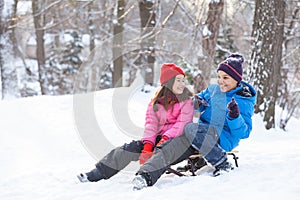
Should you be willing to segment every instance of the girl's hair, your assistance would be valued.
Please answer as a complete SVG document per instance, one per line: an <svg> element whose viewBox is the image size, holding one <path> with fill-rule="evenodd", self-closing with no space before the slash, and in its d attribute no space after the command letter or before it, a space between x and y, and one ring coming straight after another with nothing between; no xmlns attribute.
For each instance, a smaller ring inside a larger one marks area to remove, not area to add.
<svg viewBox="0 0 300 200"><path fill-rule="evenodd" d="M155 112L159 109L158 108L156 104L159 103L163 105L166 110L168 109L170 105L172 106L177 102L181 102L186 100L193 96L193 94L186 86L184 89L183 93L176 96L172 91L172 89L176 76L174 76L174 77L162 85L162 87L156 92L154 97L152 101L153 108Z"/></svg>

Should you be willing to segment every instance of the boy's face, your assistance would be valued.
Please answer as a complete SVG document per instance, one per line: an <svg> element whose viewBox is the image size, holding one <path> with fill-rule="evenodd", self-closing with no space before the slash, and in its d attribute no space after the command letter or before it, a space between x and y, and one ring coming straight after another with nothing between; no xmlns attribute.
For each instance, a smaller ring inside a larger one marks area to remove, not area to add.
<svg viewBox="0 0 300 200"><path fill-rule="evenodd" d="M238 82L226 73L224 71L220 70L218 72L218 82L217 80L219 87L220 85L220 90L223 92L227 92L231 90L236 88L238 83Z"/></svg>

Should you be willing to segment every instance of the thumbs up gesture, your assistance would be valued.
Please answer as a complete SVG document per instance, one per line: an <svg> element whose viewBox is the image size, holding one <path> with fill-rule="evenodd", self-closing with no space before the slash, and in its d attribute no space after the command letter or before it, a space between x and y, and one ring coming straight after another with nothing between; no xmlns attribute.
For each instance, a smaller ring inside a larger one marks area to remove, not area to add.
<svg viewBox="0 0 300 200"><path fill-rule="evenodd" d="M228 114L230 118L237 118L239 116L240 112L240 110L237 103L236 102L234 98L230 99L232 100L227 104L228 112Z"/></svg>

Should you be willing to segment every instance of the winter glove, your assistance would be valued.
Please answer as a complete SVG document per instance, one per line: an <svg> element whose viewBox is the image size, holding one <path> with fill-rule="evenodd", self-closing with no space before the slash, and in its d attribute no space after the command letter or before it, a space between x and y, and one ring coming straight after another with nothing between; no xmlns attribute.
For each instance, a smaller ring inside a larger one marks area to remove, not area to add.
<svg viewBox="0 0 300 200"><path fill-rule="evenodd" d="M166 141L169 139L167 136L163 136L161 140L158 142L156 146L160 146Z"/></svg>
<svg viewBox="0 0 300 200"><path fill-rule="evenodd" d="M143 165L148 159L152 157L153 153L152 150L152 146L153 148L152 144L148 143L146 143L145 142L144 147L140 155L139 159L140 165Z"/></svg>
<svg viewBox="0 0 300 200"><path fill-rule="evenodd" d="M194 109L197 110L199 109L201 105L208 107L209 105L206 101L197 95L193 95L195 96L192 98Z"/></svg>
<svg viewBox="0 0 300 200"><path fill-rule="evenodd" d="M238 117L240 113L240 110L237 103L236 102L234 98L232 98L230 102L229 102L227 106L228 110L228 115L230 118L234 118L233 119Z"/></svg>

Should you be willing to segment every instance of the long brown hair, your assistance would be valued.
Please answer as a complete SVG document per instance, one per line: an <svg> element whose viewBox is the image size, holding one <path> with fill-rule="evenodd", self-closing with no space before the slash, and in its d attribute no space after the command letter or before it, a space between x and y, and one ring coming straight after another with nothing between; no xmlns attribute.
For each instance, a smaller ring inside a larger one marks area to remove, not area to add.
<svg viewBox="0 0 300 200"><path fill-rule="evenodd" d="M158 109L157 105L155 105L159 103L163 105L164 105L165 110L167 110L171 104L172 107L176 102L181 102L186 100L193 96L193 94L186 86L184 89L183 93L176 96L172 91L172 89L176 76L174 76L174 77L162 85L162 86L155 94L154 98L152 99L152 103L154 111L156 112Z"/></svg>

